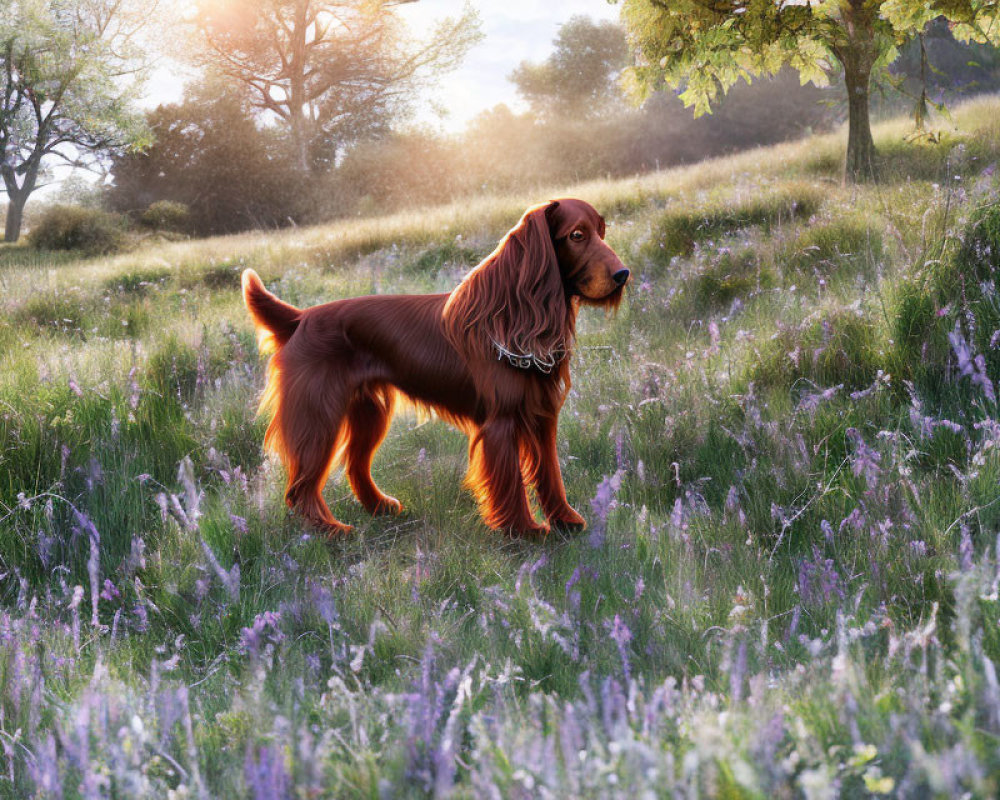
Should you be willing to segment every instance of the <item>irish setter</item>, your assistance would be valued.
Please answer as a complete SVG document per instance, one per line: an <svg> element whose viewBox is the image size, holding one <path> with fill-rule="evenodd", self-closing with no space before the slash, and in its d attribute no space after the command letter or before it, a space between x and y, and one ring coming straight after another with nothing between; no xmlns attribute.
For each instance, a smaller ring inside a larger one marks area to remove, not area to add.
<svg viewBox="0 0 1000 800"><path fill-rule="evenodd" d="M470 437L467 481L489 526L511 532L542 533L550 528L534 519L525 486L533 483L543 513L551 526L580 530L586 523L566 499L556 448L557 419L570 385L569 361L579 303L617 308L630 272L604 240L605 222L592 206L578 199L561 199L529 208L496 249L449 294L356 297L298 310L268 292L251 268L242 273L243 298L256 326L263 351L274 351L261 407L272 414L264 445L280 457L288 472L286 503L330 535L351 530L333 517L321 494L332 467L342 462L354 494L370 513L399 512L402 505L376 487L370 472L374 453L386 435L398 394L452 422Z"/></svg>

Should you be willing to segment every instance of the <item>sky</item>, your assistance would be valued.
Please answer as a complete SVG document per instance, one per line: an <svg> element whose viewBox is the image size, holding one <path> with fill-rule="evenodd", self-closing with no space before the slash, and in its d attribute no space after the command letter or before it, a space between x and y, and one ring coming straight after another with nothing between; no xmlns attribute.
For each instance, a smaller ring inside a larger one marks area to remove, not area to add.
<svg viewBox="0 0 1000 800"><path fill-rule="evenodd" d="M605 0L473 0L469 4L478 12L484 37L468 54L458 69L443 76L436 87L422 97L414 122L445 132L460 132L477 113L504 102L517 112L527 109L506 77L523 61L542 61L551 54L559 27L574 15L584 15L596 20L617 20L620 6L610 4ZM181 101L183 94L186 69L176 63L165 62L149 76L141 106L152 109L161 104ZM416 35L422 35L432 29L436 20L460 14L465 3L460 0L419 0L399 7L399 13ZM55 180L41 195L56 194L73 171L52 163Z"/></svg>
<svg viewBox="0 0 1000 800"><path fill-rule="evenodd" d="M507 77L523 60L542 61L552 53L552 42L560 26L574 15L584 15L596 20L617 20L620 6L610 4L605 0L474 0L470 5L478 12L484 37L468 54L460 67L442 78L437 88L424 98L416 121L451 132L459 131L480 111L504 102L516 110L525 110ZM460 14L464 4L461 0L420 0L414 3L401 6L398 13L418 36L432 29L435 20ZM159 104L179 101L183 93L183 81L175 64L157 69L148 84L143 106L151 108ZM431 99L445 112L443 117L431 109Z"/></svg>
<svg viewBox="0 0 1000 800"><path fill-rule="evenodd" d="M484 37L469 53L459 69L443 78L434 98L447 112L444 118L433 117L426 108L420 114L420 120L451 131L459 130L480 111L504 102L516 110L524 110L507 75L524 60L542 61L552 53L552 42L560 26L574 15L584 15L596 20L617 20L621 5L611 5L605 0L486 0L469 4L478 11ZM421 0L401 7L400 14L417 33L429 27L435 19L457 15L463 6L460 0Z"/></svg>

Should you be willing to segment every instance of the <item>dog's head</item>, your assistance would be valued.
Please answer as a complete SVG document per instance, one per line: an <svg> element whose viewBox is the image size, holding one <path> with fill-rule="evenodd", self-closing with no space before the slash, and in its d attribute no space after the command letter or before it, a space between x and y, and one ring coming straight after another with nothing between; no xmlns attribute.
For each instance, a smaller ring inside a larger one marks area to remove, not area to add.
<svg viewBox="0 0 1000 800"><path fill-rule="evenodd" d="M491 360L505 355L517 362L547 368L563 360L573 343L577 302L617 308L630 272L604 240L605 222L591 205L578 199L563 199L530 207L492 254L472 270L450 297L443 312L449 337L461 351Z"/></svg>
<svg viewBox="0 0 1000 800"><path fill-rule="evenodd" d="M572 197L553 201L545 207L545 214L564 286L570 296L577 296L586 304L617 307L621 300L624 288L631 275L615 252L604 240L606 229L604 218L587 202Z"/></svg>

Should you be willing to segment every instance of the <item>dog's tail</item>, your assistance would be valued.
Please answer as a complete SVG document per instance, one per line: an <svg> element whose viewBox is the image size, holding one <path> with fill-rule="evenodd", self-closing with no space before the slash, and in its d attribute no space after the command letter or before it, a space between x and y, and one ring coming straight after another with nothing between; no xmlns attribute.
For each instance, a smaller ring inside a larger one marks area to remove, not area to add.
<svg viewBox="0 0 1000 800"><path fill-rule="evenodd" d="M263 352L275 352L289 340L297 328L302 316L302 310L282 301L266 290L255 270L247 268L242 275L242 291L245 304L253 319L257 330L259 349Z"/></svg>

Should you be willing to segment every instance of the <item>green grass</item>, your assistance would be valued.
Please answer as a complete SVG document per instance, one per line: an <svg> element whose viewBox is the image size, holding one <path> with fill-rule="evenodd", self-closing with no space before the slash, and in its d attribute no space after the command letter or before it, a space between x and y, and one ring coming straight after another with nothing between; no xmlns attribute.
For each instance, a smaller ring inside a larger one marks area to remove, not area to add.
<svg viewBox="0 0 1000 800"><path fill-rule="evenodd" d="M68 796L84 795L85 773L108 778L111 796L247 796L262 763L287 772L302 796L426 796L438 781L456 796L590 796L683 792L732 797L805 796L809 787L835 784L844 797L909 790L922 796L989 796L996 790L999 699L989 672L1000 653L995 582L1000 423L982 377L1000 381L997 181L986 167L1000 158L996 99L956 108L957 128L938 146L904 143L905 123L892 121L876 131L888 178L883 184L847 188L834 181L840 137L821 137L637 178L552 188L544 196L583 196L607 216L609 240L636 276L618 315L582 310L570 397L560 419L559 447L570 501L592 522L588 533L515 541L487 531L463 488L466 440L441 422L401 413L375 461L374 476L407 510L398 518L368 518L338 475L326 489L334 514L355 526L352 537L327 544L285 513L282 469L260 452L266 421L255 416L265 372L237 287L241 269L253 266L280 297L301 306L361 294L449 291L538 197L500 197L291 231L148 244L118 256L67 260L12 247L0 249L0 677L0 739L20 743L0 784L0 797L41 793L37 764L56 763ZM956 330L983 361L961 373L953 345ZM90 732L90 762L77 756L78 724ZM600 486L614 482L614 504L603 513ZM97 592L97 628L90 625L92 588Z"/></svg>
<svg viewBox="0 0 1000 800"><path fill-rule="evenodd" d="M797 219L807 219L821 207L823 195L818 186L806 183L788 182L775 189L763 189L759 186L747 187L745 192L738 191L735 197L729 192L711 201L692 207L685 204L669 209L656 220L652 238L646 248L646 253L650 261L667 265L675 256L691 254L697 244L717 238L736 234L743 229L759 227L766 231Z"/></svg>

